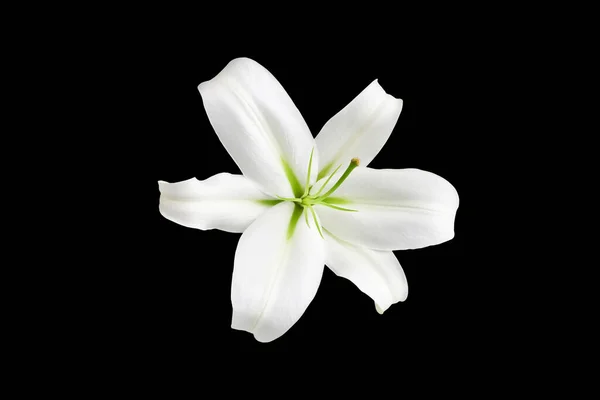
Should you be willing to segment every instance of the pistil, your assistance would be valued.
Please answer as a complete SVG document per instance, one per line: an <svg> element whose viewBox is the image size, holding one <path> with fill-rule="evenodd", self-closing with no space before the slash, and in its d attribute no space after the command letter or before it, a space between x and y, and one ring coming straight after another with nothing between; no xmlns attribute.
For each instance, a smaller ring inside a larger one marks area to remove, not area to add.
<svg viewBox="0 0 600 400"><path fill-rule="evenodd" d="M322 200L330 196L333 192L335 192L347 178L354 169L359 166L360 162L361 161L357 158L353 158L348 166L346 170L340 178L329 191L328 191L323 195L318 197ZM323 187L328 183L326 182L324 186Z"/></svg>

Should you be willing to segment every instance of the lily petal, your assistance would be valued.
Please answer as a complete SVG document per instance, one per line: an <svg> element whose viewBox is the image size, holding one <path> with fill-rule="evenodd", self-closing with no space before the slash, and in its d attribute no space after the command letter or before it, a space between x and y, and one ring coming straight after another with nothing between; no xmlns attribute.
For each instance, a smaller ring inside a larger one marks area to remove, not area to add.
<svg viewBox="0 0 600 400"><path fill-rule="evenodd" d="M269 342L281 336L298 321L314 297L320 283L324 266L324 243L316 229L309 229L301 217L304 209L289 202L284 202L277 205L258 218L242 235L236 250L231 295L233 309L232 328L251 332L259 342ZM290 225L296 227L290 231Z"/></svg>
<svg viewBox="0 0 600 400"><path fill-rule="evenodd" d="M361 165L366 166L372 161L387 141L398 119L404 102L386 93L376 79L344 108L335 115L325 124L315 139L319 150L321 169L319 175L319 179L329 174L340 164L346 164L352 157L360 157Z"/></svg>
<svg viewBox="0 0 600 400"><path fill-rule="evenodd" d="M214 79L201 83L198 87L209 119L220 140L244 175L257 183L270 194L285 197L302 196L302 188L306 179L310 154L316 144L302 116L282 86L263 66L248 58L233 59ZM316 180L319 157L315 154L310 185Z"/></svg>
<svg viewBox="0 0 600 400"><path fill-rule="evenodd" d="M160 198L159 209L164 217L183 226L204 230L215 229L238 233L242 232L261 214L279 201L261 192L255 183L241 175L234 175L227 173L220 173L202 181L193 178L175 183L159 181Z"/></svg>
<svg viewBox="0 0 600 400"><path fill-rule="evenodd" d="M325 263L337 275L351 281L364 293L371 297L375 302L377 311L381 314L394 303L406 300L408 293L408 286L405 274L396 257L391 251L380 251L353 245L338 238L324 231L326 250Z"/></svg>
<svg viewBox="0 0 600 400"><path fill-rule="evenodd" d="M316 207L324 227L339 238L357 245L380 250L399 250L420 248L444 242L454 238L454 219L460 201L454 186L438 175L418 169L386 169L380 170L358 167L328 200L333 204L339 204L347 208L357 210L357 212L344 212L320 205ZM336 181L335 176L327 185L325 190ZM320 188L321 182L317 182L312 189Z"/></svg>

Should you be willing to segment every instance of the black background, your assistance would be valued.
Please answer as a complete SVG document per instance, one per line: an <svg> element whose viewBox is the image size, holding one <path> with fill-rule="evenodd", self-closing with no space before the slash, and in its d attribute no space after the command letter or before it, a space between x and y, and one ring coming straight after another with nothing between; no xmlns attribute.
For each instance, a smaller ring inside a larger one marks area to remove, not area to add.
<svg viewBox="0 0 600 400"><path fill-rule="evenodd" d="M400 42L381 48L361 44L357 47L336 46L336 40L322 44L317 51L308 39L281 47L269 41L257 46L257 40L206 43L205 32L155 32L151 35L129 36L128 42L117 56L120 82L125 82L115 112L126 114L119 138L135 186L133 214L140 216L123 246L128 248L125 268L113 267L118 278L111 284L118 312L112 316L108 332L130 351L150 357L144 350L152 346L152 357L178 355L192 359L215 349L264 352L286 350L323 349L329 351L380 351L419 355L475 355L481 348L495 348L490 335L499 329L489 318L494 313L484 296L493 278L480 256L482 251L474 241L482 233L474 229L476 198L481 189L478 159L483 158L477 131L481 118L474 116L479 103L477 65L449 42L420 47ZM372 300L346 280L325 269L318 293L300 320L285 335L270 343L259 343L248 333L231 329L230 285L235 250L241 234L185 228L163 218L158 211L159 195L157 180L175 182L194 177L202 180L220 172L240 173L237 167L222 146L208 121L197 85L214 77L231 59L242 56L252 58L268 69L282 84L302 114L314 136L326 121L353 99L375 78L389 94L404 100L402 113L388 142L369 166L373 168L419 168L442 176L454 185L461 197L455 225L455 238L441 245L395 253L405 271L409 286L408 300L391 306L382 316L377 313Z"/></svg>
<svg viewBox="0 0 600 400"><path fill-rule="evenodd" d="M554 121L573 98L556 96L555 90L575 76L549 66L574 62L556 51L556 44L572 45L558 19L505 6L480 7L426 4L416 13L405 3L382 7L370 3L333 8L334 15L326 15L325 8L293 3L287 7L247 4L262 20L231 3L222 12L212 11L201 1L202 10L186 10L164 4L124 7L93 6L88 9L31 7L7 41L21 51L11 61L29 75L6 75L7 83L30 84L19 89L33 107L20 122L39 122L42 127L13 132L27 141L27 154L6 171L23 170L27 175L26 186L35 188L23 238L45 242L49 247L15 247L26 267L6 265L26 274L25 287L8 305L33 303L16 324L29 342L16 350L51 351L47 370L63 372L55 366L65 359L87 376L89 363L128 380L142 366L162 372L176 366L194 376L212 360L223 360L231 370L247 373L247 366L233 363L227 353L317 351L321 360L338 362L331 352L370 353L396 366L421 364L426 372L444 363L441 376L463 376L455 384L470 388L476 374L500 378L488 391L511 387L517 373L526 382L534 370L532 361L552 360L576 342L552 334L576 329L560 312L574 315L581 304L570 307L564 289L582 290L577 255L581 245L566 248L574 254L570 260L558 259L556 250L566 246L562 238L582 235L556 229L556 220L572 220L572 211L547 213L540 206L558 207L564 199L565 167L571 164L567 152L548 148L548 141L567 145L571 131L539 126L543 121ZM214 77L233 57L247 56L261 63L282 83L316 136L322 125L376 78L387 92L404 100L404 108L391 138L370 166L374 168L420 168L444 177L456 187L460 197L453 240L440 245L417 250L395 252L408 278L409 298L378 315L370 299L349 282L325 269L319 291L301 319L284 336L268 344L256 342L249 333L231 330L230 284L235 249L240 235L216 231L202 232L177 225L160 216L158 180L204 179L220 172L239 172L217 138L205 114L197 85ZM349 368L382 372L384 365L353 362ZM48 177L52 186L43 192L31 177ZM70 238L63 235L69 215L77 220ZM54 224L39 223L40 215L54 215ZM66 210L57 211L44 202L52 198ZM439 383L425 372L426 389ZM537 59L541 48L550 50L548 59ZM31 155L29 147L41 151L48 160ZM539 241L544 229L555 241ZM39 366L33 359L19 355L25 364ZM550 104L537 114L545 94ZM547 282L549 276L559 280L573 279L578 282ZM65 170L64 176L49 170L56 165ZM8 155L20 149L7 143ZM29 33L31 44L18 42ZM252 365L263 358L245 358ZM110 383L112 376L97 374ZM541 155L553 158L547 165ZM42 262L29 262L36 255Z"/></svg>
<svg viewBox="0 0 600 400"><path fill-rule="evenodd" d="M549 69L556 61L574 62L555 51L558 42L571 46L559 23L557 40L548 37L558 19L544 17L539 8L525 15L520 8L425 5L415 13L404 3L382 8L370 3L333 9L335 15L325 15L325 8L293 3L286 7L248 4L264 21L227 2L225 11L212 11L201 2L202 10L189 11L159 4L126 9L98 6L85 10L49 8L63 18L55 18L38 7L24 15L36 29L20 26L8 40L21 51L15 62L26 59L23 78L7 74L6 81L26 86L19 90L38 111L28 111L22 122L39 122L42 127L15 133L50 159L20 158L6 173L22 168L29 176L24 185L35 188L23 238L47 242L50 248L27 246L16 258L29 264L31 255L43 259L23 269L26 287L11 303L34 303L30 310L19 312L26 345L16 350L38 349L56 354L45 358L51 371L73 351L72 366L89 376L88 363L127 380L136 372L178 370L190 377L222 360L229 371L248 373L247 365L233 363L229 353L319 352L312 360L340 363L331 353L369 353L393 365L350 362L363 382L365 370L396 372L395 366L420 367L428 387L448 390L428 373L442 363L441 376L452 377L456 385L467 389L484 374L499 380L485 390L511 389L516 377L529 382L536 361L552 360L576 342L552 334L576 329L560 312L576 315L562 289L582 291L579 283L547 282L548 278L583 280L570 269L582 264L556 257L565 237L554 221L572 219L572 211L547 213L540 206L557 207L564 198L566 152L550 150L547 142L569 143L555 126L539 128L540 122L554 121L570 98L556 95L566 72ZM395 253L407 274L409 298L378 315L370 298L326 268L317 295L300 320L284 335L270 344L258 343L249 333L231 330L230 283L238 234L188 229L160 216L158 180L174 182L194 177L202 180L220 172L239 172L213 131L197 90L198 84L215 76L232 58L247 56L264 65L284 86L316 136L322 125L376 78L388 93L404 100L404 109L388 142L370 166L374 168L419 168L442 176L455 186L461 199L455 222L456 237L443 245ZM32 182L32 174L49 178L51 185L45 192ZM64 236L65 216L76 218L72 239ZM262 379L262 392L272 390L268 374L255 367ZM551 50L549 59L534 64L543 44ZM305 376L290 374L296 387L312 378L308 369ZM56 211L44 202L49 197L67 209ZM55 224L40 224L39 215L54 215ZM32 45L21 45L17 39L30 33ZM545 230L555 242L540 241L539 232ZM49 170L56 165L65 169L65 176ZM260 363L263 357L247 357L248 364ZM545 96L551 104L536 113ZM332 381L354 388L353 380ZM37 11L45 24L29 18ZM38 366L31 358L18 357L25 363ZM540 30L538 20L553 26ZM571 228L565 235L581 238ZM9 156L18 148L6 145ZM111 376L97 374L109 383ZM541 161L548 154L552 163ZM381 381L366 381L378 387Z"/></svg>

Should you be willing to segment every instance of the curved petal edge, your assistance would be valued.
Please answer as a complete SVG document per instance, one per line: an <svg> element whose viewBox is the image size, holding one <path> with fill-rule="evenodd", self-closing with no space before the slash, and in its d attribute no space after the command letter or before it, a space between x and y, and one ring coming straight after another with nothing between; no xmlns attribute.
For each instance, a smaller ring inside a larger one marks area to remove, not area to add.
<svg viewBox="0 0 600 400"><path fill-rule="evenodd" d="M455 188L445 179L433 173L417 169L386 169L380 170L358 167L352 173L334 194L335 198L330 199L333 205L338 200L343 207L357 210L357 212L345 212L319 205L316 207L324 227L341 239L357 245L379 250L396 250L415 249L442 243L454 238L454 222L459 203L459 198ZM314 188L318 188L322 185L318 181ZM327 187L337 179L333 178Z"/></svg>
<svg viewBox="0 0 600 400"><path fill-rule="evenodd" d="M256 184L242 175L234 175L227 173L220 173L201 181L193 178L184 181L173 183L158 181L160 193L159 210L165 218L183 226L204 230L217 229L229 232L239 233L244 231L258 216L280 201L261 192Z"/></svg>
<svg viewBox="0 0 600 400"><path fill-rule="evenodd" d="M396 257L391 251L380 251L354 245L337 238L330 233L324 231L326 248L326 265L337 275L351 281L364 293L371 297L375 303L377 311L381 314L392 305L400 301L405 301L408 295L408 286L405 274Z"/></svg>
<svg viewBox="0 0 600 400"><path fill-rule="evenodd" d="M259 342L269 342L278 338L290 329L300 318L316 294L322 276L324 265L324 243L315 228L311 229L300 219L303 209L287 201L274 207L256 220L241 236L235 255L231 294L233 311L231 328L251 332ZM291 236L288 235L290 225L294 226Z"/></svg>
<svg viewBox="0 0 600 400"><path fill-rule="evenodd" d="M245 176L256 182L269 194L287 197L298 195L301 190L298 183L303 185L306 179L310 154L316 144L305 121L286 91L270 72L253 60L246 58L238 58L233 60L211 80L201 83L198 87L208 117L219 139ZM319 156L315 154L310 184L316 180Z"/></svg>
<svg viewBox="0 0 600 400"><path fill-rule="evenodd" d="M382 148L391 134L403 107L403 101L386 93L376 79L355 98L325 124L315 139L319 150L320 160L320 170L318 178L320 179L330 173L340 164L345 164L355 157L361 158L361 165L366 166L372 161Z"/></svg>

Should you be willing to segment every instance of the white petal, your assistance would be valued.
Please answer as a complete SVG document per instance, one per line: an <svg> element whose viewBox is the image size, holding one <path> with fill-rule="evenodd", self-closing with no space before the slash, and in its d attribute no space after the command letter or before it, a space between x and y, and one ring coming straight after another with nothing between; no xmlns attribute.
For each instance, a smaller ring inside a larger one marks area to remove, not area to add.
<svg viewBox="0 0 600 400"><path fill-rule="evenodd" d="M357 157L361 160L361 165L366 166L372 161L387 141L398 119L404 102L386 93L376 80L375 80L344 108L334 116L325 124L316 138L319 154L320 165L321 169L319 178L330 173L340 164L346 165L352 158Z"/></svg>
<svg viewBox="0 0 600 400"><path fill-rule="evenodd" d="M259 342L269 342L283 335L302 315L316 294L322 275L324 264L324 243L315 228L308 228L301 214L295 215L299 218L291 239L286 237L295 206L288 201L274 207L258 218L242 235L236 250L231 295L233 309L232 328L251 332Z"/></svg>
<svg viewBox="0 0 600 400"><path fill-rule="evenodd" d="M437 244L450 240L454 237L454 222L459 200L456 190L448 181L432 173L416 169L389 169L379 170L357 167L331 197L342 199L340 206L359 211L355 212L338 211L324 206L317 206L318 212L324 227L339 238L361 246L382 250L398 250L419 248ZM318 182L313 186L312 193L320 187L322 182ZM335 176L326 187L330 187L336 180Z"/></svg>
<svg viewBox="0 0 600 400"><path fill-rule="evenodd" d="M324 232L326 251L325 261L327 266L337 275L350 280L363 292L372 298L375 302L377 311L381 314L393 304L406 299L408 294L408 286L404 272L393 252L389 251L380 251L353 245L333 236L327 232Z"/></svg>
<svg viewBox="0 0 600 400"><path fill-rule="evenodd" d="M160 199L159 210L164 217L183 226L204 230L217 229L229 232L242 232L261 214L275 204L277 200L261 192L255 183L241 175L234 175L227 173L220 173L202 181L193 178L175 183L159 181Z"/></svg>
<svg viewBox="0 0 600 400"><path fill-rule="evenodd" d="M280 83L263 67L254 61L246 58L233 59L214 79L202 83L198 86L209 119L219 138L244 175L259 184L270 194L286 197L293 197L292 189L287 177L284 165L286 163L301 185L305 184L311 150L315 147L315 142L302 116ZM315 150L312 173L311 184L316 179L318 164L318 155Z"/></svg>

